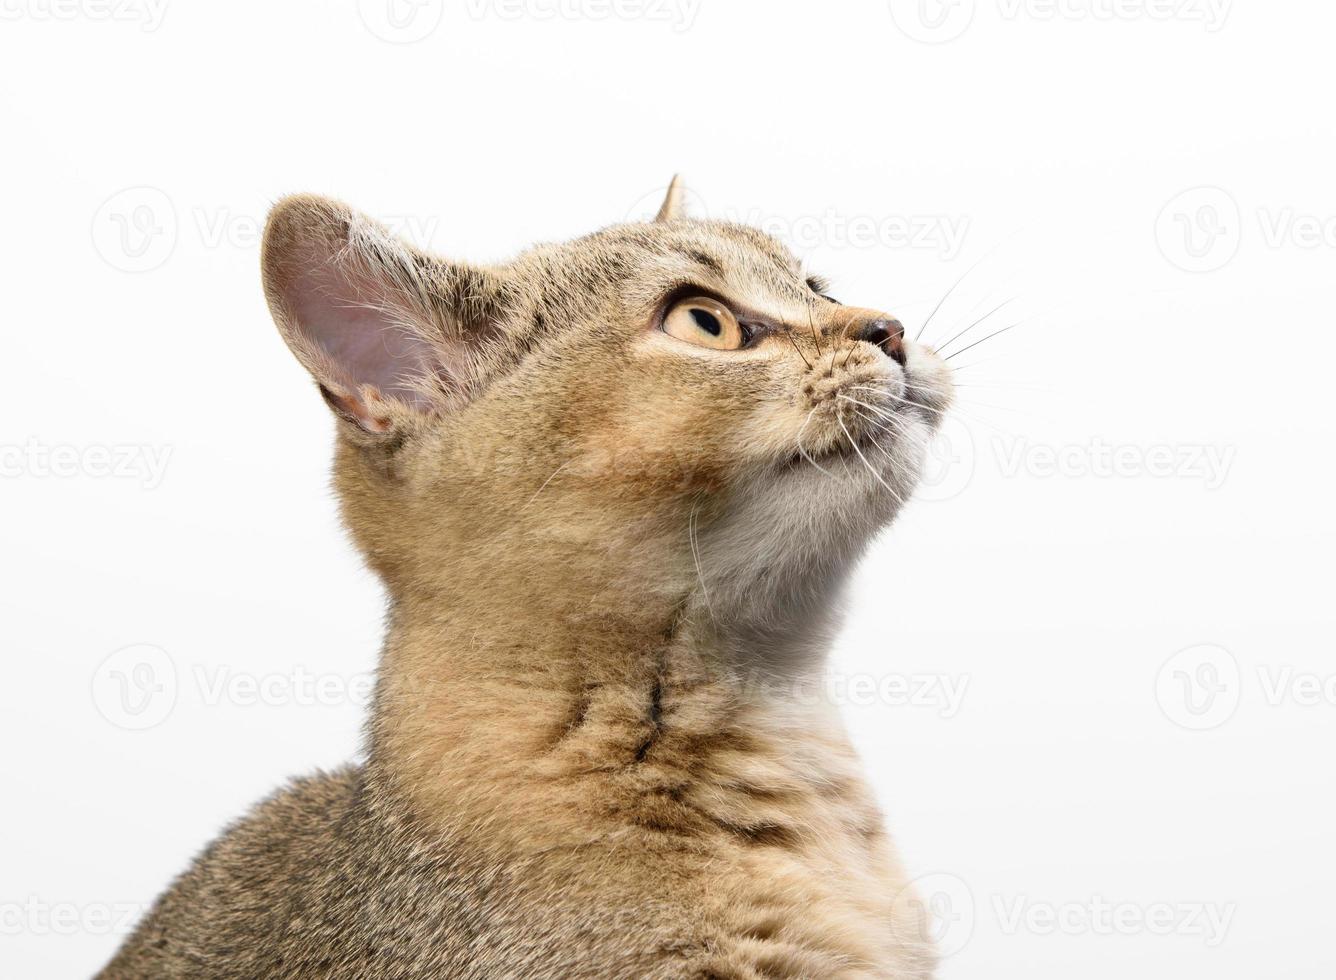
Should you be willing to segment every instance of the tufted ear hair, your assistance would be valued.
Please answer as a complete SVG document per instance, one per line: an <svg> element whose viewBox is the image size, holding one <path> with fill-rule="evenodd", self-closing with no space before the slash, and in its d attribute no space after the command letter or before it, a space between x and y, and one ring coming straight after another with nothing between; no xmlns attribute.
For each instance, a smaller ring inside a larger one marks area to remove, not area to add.
<svg viewBox="0 0 1336 980"><path fill-rule="evenodd" d="M385 227L337 201L302 194L280 200L269 214L262 245L262 277L268 305L284 341L316 381L335 414L364 434L383 435L414 416L439 414L469 399L490 346L496 340L502 284L501 273L433 257L392 236Z"/></svg>

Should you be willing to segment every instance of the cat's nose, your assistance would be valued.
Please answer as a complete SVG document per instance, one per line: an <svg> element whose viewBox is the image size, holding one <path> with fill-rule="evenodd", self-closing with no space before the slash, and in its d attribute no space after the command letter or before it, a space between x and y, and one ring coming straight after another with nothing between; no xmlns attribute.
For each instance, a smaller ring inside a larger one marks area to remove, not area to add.
<svg viewBox="0 0 1336 980"><path fill-rule="evenodd" d="M883 317L868 320L854 330L853 339L867 342L876 346L903 367L906 363L903 338L904 332L903 325L896 319Z"/></svg>

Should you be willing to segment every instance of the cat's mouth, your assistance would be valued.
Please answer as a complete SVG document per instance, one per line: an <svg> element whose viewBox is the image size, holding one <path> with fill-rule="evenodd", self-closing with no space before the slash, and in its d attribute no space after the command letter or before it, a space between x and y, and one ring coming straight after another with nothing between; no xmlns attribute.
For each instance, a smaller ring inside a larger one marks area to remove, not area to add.
<svg viewBox="0 0 1336 980"><path fill-rule="evenodd" d="M823 394L798 437L795 449L781 464L781 469L792 470L814 466L826 472L831 464L850 463L860 469L883 473L901 463L911 462L903 451L923 441L937 428L949 399L946 388L939 392L933 376L912 379L906 369L901 376L900 385L883 387L877 384L844 383Z"/></svg>
<svg viewBox="0 0 1336 980"><path fill-rule="evenodd" d="M861 425L851 429L847 420L843 420L844 430L836 429L838 435L827 447L819 448L800 444L796 450L780 464L780 469L795 470L805 466L824 466L826 463L873 458L872 454L880 454L887 448L885 430Z"/></svg>

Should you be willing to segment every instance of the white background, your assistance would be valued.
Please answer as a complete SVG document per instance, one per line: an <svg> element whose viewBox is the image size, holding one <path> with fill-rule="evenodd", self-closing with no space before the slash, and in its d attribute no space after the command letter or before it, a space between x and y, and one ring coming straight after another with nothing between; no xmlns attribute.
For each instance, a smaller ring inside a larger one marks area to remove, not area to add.
<svg viewBox="0 0 1336 980"><path fill-rule="evenodd" d="M535 240L564 238L652 210L671 172L684 171L699 211L760 223L788 238L844 300L897 311L913 331L967 269L925 336L941 342L1008 297L1015 301L954 346L1021 319L1023 324L959 357L962 401L930 483L863 567L834 665L850 725L909 865L942 916L943 977L1332 977L1333 783L1333 357L1336 243L1330 6L1293 0L939 0L829 4L720 0L448 0L342 2L1 0L3 421L1 425L4 806L0 809L0 973L7 977L87 976L111 954L136 915L223 825L288 777L356 755L365 678L377 655L383 599L341 534L326 481L332 423L267 318L257 279L256 233L270 202L301 189L338 195L456 257L502 258ZM928 694L904 704L890 684L900 677Z"/></svg>

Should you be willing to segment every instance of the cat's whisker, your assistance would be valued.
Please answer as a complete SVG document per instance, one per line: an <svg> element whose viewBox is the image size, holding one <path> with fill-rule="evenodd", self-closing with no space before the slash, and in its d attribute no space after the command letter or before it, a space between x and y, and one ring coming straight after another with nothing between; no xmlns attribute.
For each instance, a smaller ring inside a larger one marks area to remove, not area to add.
<svg viewBox="0 0 1336 980"><path fill-rule="evenodd" d="M962 320L973 316L978 313L980 309L991 304L996 298L991 291L983 295L966 313ZM1010 298L1007 302L1013 302L1019 298L1019 295Z"/></svg>
<svg viewBox="0 0 1336 980"><path fill-rule="evenodd" d="M966 383L948 382L954 388L978 388L1000 390L1033 392L1044 394L1061 394L1059 390L1051 387L1040 385L1025 385L1009 382L992 384L984 382Z"/></svg>
<svg viewBox="0 0 1336 980"><path fill-rule="evenodd" d="M820 472L832 480L837 478L814 460L802 445L802 435L817 409L813 408L809 412L803 424L798 431L796 438L797 447L799 452L802 457Z"/></svg>
<svg viewBox="0 0 1336 980"><path fill-rule="evenodd" d="M1011 330L1028 321L1022 320L997 330L957 351L943 358L944 361L948 361L956 356L965 352L985 342Z"/></svg>
<svg viewBox="0 0 1336 980"><path fill-rule="evenodd" d="M982 361L972 362L962 365L954 366L952 370L956 372L992 362L999 358L997 357L1006 356L1007 351L996 356L987 358Z"/></svg>
<svg viewBox="0 0 1336 980"><path fill-rule="evenodd" d="M1015 301L1015 297L1000 304L956 334L944 343L934 348L939 357L957 340L963 337L997 313Z"/></svg>
<svg viewBox="0 0 1336 980"><path fill-rule="evenodd" d="M813 366L803 353L796 343L791 332L786 331L785 336L789 339L791 344L809 370L812 370Z"/></svg>
<svg viewBox="0 0 1336 980"><path fill-rule="evenodd" d="M933 408L880 389L863 386L855 386L852 390L859 390L874 391L894 399L899 402L913 406L917 408L935 412L944 417L948 415L959 415L971 421L984 425L1012 438L1016 438L1016 434L1007 429L964 409L958 402L949 411Z"/></svg>
<svg viewBox="0 0 1336 980"><path fill-rule="evenodd" d="M527 509L559 474L576 461L573 459L562 464L552 473L526 502L520 510Z"/></svg>
<svg viewBox="0 0 1336 980"><path fill-rule="evenodd" d="M993 355L986 357L980 360L960 365L952 366L952 370L953 374L957 374L961 371L993 362L1004 357L1013 356L1015 352L1003 350Z"/></svg>
<svg viewBox="0 0 1336 980"><path fill-rule="evenodd" d="M873 425L874 432L888 433L902 442L907 442L921 451L926 451L932 440L931 434L915 432L908 428L904 421L871 405L849 397L839 396L855 406L854 411ZM882 451L888 462L895 463L894 455L890 453L879 443L873 442L873 447Z"/></svg>
<svg viewBox="0 0 1336 980"><path fill-rule="evenodd" d="M837 413L836 419L850 444L869 472L874 478L904 506L904 499L887 483L866 458L842 420Z"/></svg>
<svg viewBox="0 0 1336 980"><path fill-rule="evenodd" d="M874 416L855 408L855 413L869 422L874 430L879 433L888 433L897 439L897 445L906 442L911 443L919 452L927 452L929 441L899 434L894 430L884 425ZM870 443L870 448L894 467L902 462L890 448L875 440Z"/></svg>
<svg viewBox="0 0 1336 980"><path fill-rule="evenodd" d="M895 399L898 402L909 405L944 416L948 414L947 410L932 407L895 394L882 388L865 385L851 386L850 391L865 391L872 392Z"/></svg>
<svg viewBox="0 0 1336 980"><path fill-rule="evenodd" d="M899 402L935 412L944 417L948 415L959 415L973 422L987 426L992 429L1009 437L1016 438L1015 433L984 418L974 413L967 411L959 404L954 405L949 411L932 408L901 397L889 392L881 391L880 393L895 399ZM880 391L880 390L863 386L858 386L850 390ZM874 411L883 412L874 406L864 405Z"/></svg>
<svg viewBox="0 0 1336 980"><path fill-rule="evenodd" d="M904 461L898 459L891 449L875 441L870 444L872 449L889 464L893 466L901 465ZM877 421L874 417L855 409L861 417L868 419L876 427ZM928 443L915 444L920 450L926 452ZM878 427L876 431L890 432L890 429Z"/></svg>
<svg viewBox="0 0 1336 980"><path fill-rule="evenodd" d="M950 297L954 294L956 290L972 272L1000 246L1000 242L977 260L956 280L942 297L921 326L914 339L918 341L923 335L929 325Z"/></svg>
<svg viewBox="0 0 1336 980"><path fill-rule="evenodd" d="M892 414L870 404L846 394L840 393L837 398L878 414L884 419L900 428L900 430L908 434L908 430L904 426L903 420L895 418Z"/></svg>
<svg viewBox="0 0 1336 980"><path fill-rule="evenodd" d="M840 398L874 414L870 415L860 411L863 416L873 422L879 431L892 432L921 449L925 449L931 443L931 436L913 432L907 426L904 421L871 405L841 394Z"/></svg>
<svg viewBox="0 0 1336 980"><path fill-rule="evenodd" d="M817 349L818 356L823 357L824 353L821 347L818 334L815 328L811 304L809 303L807 309L809 321L809 327L811 331L813 339Z"/></svg>
<svg viewBox="0 0 1336 980"><path fill-rule="evenodd" d="M1035 417L1035 413L1027 409L1019 407L999 405L972 400L960 402L959 404L967 405L974 408L1008 412L1030 415Z"/></svg>
<svg viewBox="0 0 1336 980"><path fill-rule="evenodd" d="M551 473L528 500L518 509L517 513L521 513L528 509L553 480L568 467L575 463L577 459L571 459L562 464ZM483 546L488 547L500 539L504 534L506 529L503 527L484 541Z"/></svg>
<svg viewBox="0 0 1336 980"><path fill-rule="evenodd" d="M899 420L893 419L885 413L880 413L879 423L877 427L879 431L890 431L893 426L899 431L904 431ZM874 406L845 394L837 395L838 400L846 402L860 409L871 412L876 410ZM881 424L883 420L887 424Z"/></svg>
<svg viewBox="0 0 1336 980"><path fill-rule="evenodd" d="M933 407L903 396L898 395L880 388L869 386L852 386L849 391L865 391L877 393L885 397L889 397L901 404L908 405L915 409L931 412L943 418L949 415L958 414L969 415L961 410L958 402L949 409L944 409Z"/></svg>
<svg viewBox="0 0 1336 980"><path fill-rule="evenodd" d="M688 538L698 579L705 604L712 620L716 619L702 569L696 531L696 521L701 502L698 496L689 515L688 526Z"/></svg>
<svg viewBox="0 0 1336 980"><path fill-rule="evenodd" d="M1039 312L1023 318L1015 323L994 332L983 338L952 353L942 360L948 361L957 356L990 339L1024 324L1030 323L1048 315L1070 304L1071 300L1055 304ZM970 365L963 365L952 369L959 370Z"/></svg>

